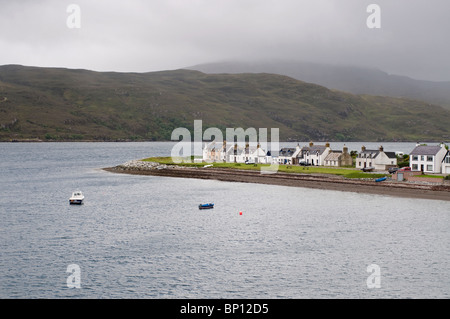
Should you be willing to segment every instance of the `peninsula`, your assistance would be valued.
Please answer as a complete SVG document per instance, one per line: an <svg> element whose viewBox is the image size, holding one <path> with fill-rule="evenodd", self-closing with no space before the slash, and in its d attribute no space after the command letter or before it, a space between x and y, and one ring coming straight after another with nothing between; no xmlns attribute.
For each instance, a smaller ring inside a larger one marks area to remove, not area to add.
<svg viewBox="0 0 450 319"><path fill-rule="evenodd" d="M210 179L221 181L264 184L341 191L382 195L398 197L440 200L450 201L450 183L433 183L425 182L421 183L401 182L395 181L388 178L383 182L374 181L380 174L363 173L349 169L331 169L320 172L308 168L285 165L280 165L278 172L271 174L261 174L260 169L261 165L243 165L239 166L226 164L200 165L201 164L178 165L171 163L164 158L151 158L142 160L133 160L114 167L104 168L105 171L116 173L182 178Z"/></svg>

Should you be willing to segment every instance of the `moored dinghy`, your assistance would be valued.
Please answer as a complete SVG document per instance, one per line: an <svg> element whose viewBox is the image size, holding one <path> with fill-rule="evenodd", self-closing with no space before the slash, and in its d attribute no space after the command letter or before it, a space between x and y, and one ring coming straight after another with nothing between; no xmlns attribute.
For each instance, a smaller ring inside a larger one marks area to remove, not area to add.
<svg viewBox="0 0 450 319"><path fill-rule="evenodd" d="M212 203L208 203L206 204L200 204L199 207L200 210L205 209L210 209L214 208L214 204Z"/></svg>

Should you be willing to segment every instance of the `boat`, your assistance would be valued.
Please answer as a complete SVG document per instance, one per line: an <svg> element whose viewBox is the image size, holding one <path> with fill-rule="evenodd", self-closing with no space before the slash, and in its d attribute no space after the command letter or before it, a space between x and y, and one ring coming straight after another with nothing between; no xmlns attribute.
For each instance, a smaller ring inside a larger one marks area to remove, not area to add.
<svg viewBox="0 0 450 319"><path fill-rule="evenodd" d="M79 205L83 204L84 196L81 191L77 191L73 192L71 197L69 199L69 203L72 205Z"/></svg>
<svg viewBox="0 0 450 319"><path fill-rule="evenodd" d="M375 182L381 182L386 180L386 177L382 177L382 178L375 179Z"/></svg>
<svg viewBox="0 0 450 319"><path fill-rule="evenodd" d="M200 210L205 209L210 209L214 208L214 204L212 203L208 203L206 204L200 204L199 207Z"/></svg>

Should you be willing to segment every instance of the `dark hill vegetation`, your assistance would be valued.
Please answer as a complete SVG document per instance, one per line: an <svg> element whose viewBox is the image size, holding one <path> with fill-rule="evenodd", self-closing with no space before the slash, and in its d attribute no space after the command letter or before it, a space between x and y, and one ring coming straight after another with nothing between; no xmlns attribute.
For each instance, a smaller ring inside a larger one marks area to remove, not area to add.
<svg viewBox="0 0 450 319"><path fill-rule="evenodd" d="M203 129L210 127L226 128L231 127L280 128L280 140L365 141L403 141L432 140L441 141L450 139L450 111L428 103L405 99L350 94L331 90L321 86L296 80L286 76L263 73L257 74L206 74L196 71L184 70L144 73L122 73L52 68L25 67L16 65L0 66L0 141L29 139L54 140L97 140L101 141L128 140L170 140L172 130L177 127L192 129L194 120L203 119Z"/></svg>

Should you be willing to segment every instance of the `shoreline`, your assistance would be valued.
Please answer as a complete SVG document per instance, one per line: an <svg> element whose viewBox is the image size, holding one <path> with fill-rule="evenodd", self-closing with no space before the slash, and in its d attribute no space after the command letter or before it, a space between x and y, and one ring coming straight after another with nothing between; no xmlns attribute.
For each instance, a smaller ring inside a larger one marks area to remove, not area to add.
<svg viewBox="0 0 450 319"><path fill-rule="evenodd" d="M103 168L103 170L114 173L182 178L208 179L231 182L252 183L317 189L341 191L409 198L417 198L450 201L450 185L416 184L401 182L386 181L378 183L372 180L348 179L336 175L314 174L303 174L278 172L273 174L263 174L259 171L244 170L224 168L195 168L171 165L167 165L151 162L131 161L124 164L113 167Z"/></svg>

